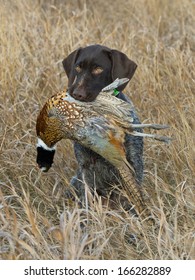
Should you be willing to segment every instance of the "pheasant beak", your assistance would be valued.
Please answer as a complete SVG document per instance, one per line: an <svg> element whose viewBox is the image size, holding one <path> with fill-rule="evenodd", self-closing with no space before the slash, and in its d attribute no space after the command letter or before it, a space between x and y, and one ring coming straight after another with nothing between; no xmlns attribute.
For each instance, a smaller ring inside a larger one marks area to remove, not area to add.
<svg viewBox="0 0 195 280"><path fill-rule="evenodd" d="M45 173L48 172L49 168L50 170L51 165L47 165L46 167L46 165L47 164L43 163L45 166L44 167L41 163L40 165L40 161L38 164L38 168L43 172Z"/></svg>
<svg viewBox="0 0 195 280"><path fill-rule="evenodd" d="M49 148L40 138L38 138L37 149L37 158L36 163L37 161L38 166L41 170L43 172L47 172L50 168L52 166L55 152L56 147Z"/></svg>

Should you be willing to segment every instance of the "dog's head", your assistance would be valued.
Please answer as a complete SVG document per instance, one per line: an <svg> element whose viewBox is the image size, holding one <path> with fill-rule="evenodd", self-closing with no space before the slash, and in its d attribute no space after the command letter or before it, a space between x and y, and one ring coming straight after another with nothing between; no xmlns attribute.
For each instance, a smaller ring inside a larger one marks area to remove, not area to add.
<svg viewBox="0 0 195 280"><path fill-rule="evenodd" d="M68 77L68 84L70 95L72 95L75 99L83 101L93 101L101 90L117 78L127 78L131 79L137 67L137 65L131 60L122 52L99 45L92 45L87 47L78 49L73 52L67 57L63 61L63 66ZM118 90L122 91L125 88L126 84L119 87Z"/></svg>

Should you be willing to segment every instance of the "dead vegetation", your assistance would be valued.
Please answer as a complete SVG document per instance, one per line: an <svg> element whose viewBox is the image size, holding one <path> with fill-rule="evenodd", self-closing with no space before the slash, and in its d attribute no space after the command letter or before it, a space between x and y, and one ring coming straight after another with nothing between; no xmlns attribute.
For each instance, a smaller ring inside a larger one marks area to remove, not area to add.
<svg viewBox="0 0 195 280"><path fill-rule="evenodd" d="M195 6L191 0L172 0L100 1L30 1L1 1L0 60L1 67L0 76L0 259L195 259L195 181L194 177L195 163L195 124L194 120L195 100L194 84L195 78L195 43L194 39L195 21ZM138 64L138 69L127 90L136 107L143 122L152 122L171 125L167 135L173 137L173 142L169 145L150 140L145 140L145 176L144 187L151 198L150 208L156 216L157 227L146 230L142 224L126 214L122 209L115 211L102 206L100 199L93 203L89 194L86 208L79 208L76 202L70 200L65 194L69 186L69 181L76 167L71 141L60 142L53 167L45 176L36 167L36 145L35 123L38 112L48 97L66 86L67 80L61 64L62 59L70 52L80 46L98 43L123 51ZM129 241L132 233L138 235L141 230L143 237L134 244Z"/></svg>

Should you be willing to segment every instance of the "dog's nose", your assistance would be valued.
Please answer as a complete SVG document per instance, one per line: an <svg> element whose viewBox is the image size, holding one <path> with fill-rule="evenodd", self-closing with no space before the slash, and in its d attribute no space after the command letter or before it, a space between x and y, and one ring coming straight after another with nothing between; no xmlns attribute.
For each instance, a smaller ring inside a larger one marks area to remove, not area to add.
<svg viewBox="0 0 195 280"><path fill-rule="evenodd" d="M84 101L86 98L86 91L85 93L84 89L75 89L72 94L73 97L77 100Z"/></svg>

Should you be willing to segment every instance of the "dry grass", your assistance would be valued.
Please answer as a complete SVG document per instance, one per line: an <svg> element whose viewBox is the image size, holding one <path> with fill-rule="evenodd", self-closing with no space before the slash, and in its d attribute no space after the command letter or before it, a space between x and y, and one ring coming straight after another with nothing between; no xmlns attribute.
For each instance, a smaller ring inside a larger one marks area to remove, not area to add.
<svg viewBox="0 0 195 280"><path fill-rule="evenodd" d="M1 0L0 16L1 20L0 41L0 208L0 258L5 259L181 259L195 259L195 181L194 177L195 163L195 124L194 120L195 100L194 84L195 78L195 43L194 39L195 21L195 4L189 0L155 0L113 1L109 0L89 1L49 1L39 0L5 1ZM143 122L150 121L169 124L171 128L167 133L175 139L169 146L150 140L145 140L145 165L146 173L144 187L152 198L151 209L156 215L157 228L146 231L142 224L135 221L123 212L101 207L100 198L94 204L87 201L92 206L81 209L63 195L69 187L69 180L76 167L71 143L67 141L60 143L53 168L45 175L38 171L35 164L36 152L35 146L36 142L35 125L37 114L47 98L67 84L67 80L61 64L62 59L77 47L98 43L123 51L137 63L139 67L127 90L136 107ZM143 238L133 245L129 241L130 233L143 232Z"/></svg>

